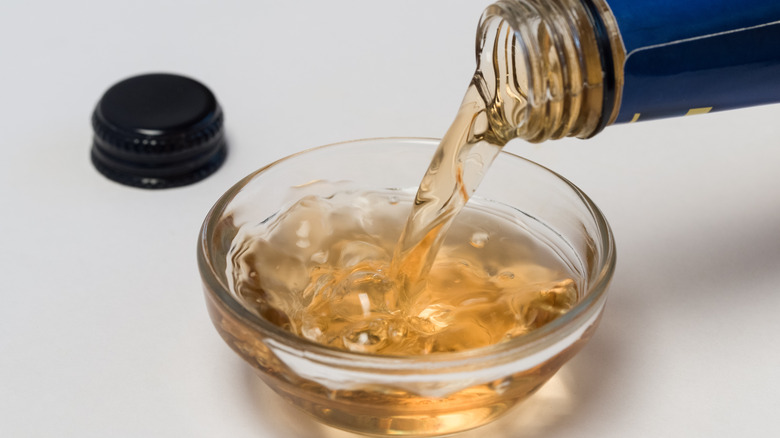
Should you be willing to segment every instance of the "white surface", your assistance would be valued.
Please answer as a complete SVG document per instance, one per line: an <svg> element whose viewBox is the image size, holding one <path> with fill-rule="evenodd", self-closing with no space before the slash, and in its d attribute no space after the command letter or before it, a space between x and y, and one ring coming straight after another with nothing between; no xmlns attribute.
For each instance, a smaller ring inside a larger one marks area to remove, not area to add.
<svg viewBox="0 0 780 438"><path fill-rule="evenodd" d="M101 2L11 2L0 5L0 129L3 145L0 161L2 301L0 308L0 436L336 438L352 435L324 427L280 403L218 337L206 314L195 259L196 236L202 218L221 193L245 174L273 160L308 147L349 139L383 136L441 136L454 115L474 66L473 42L477 19L488 1L173 2L169 1ZM507 148L561 172L593 197L610 221L617 238L618 266L603 322L593 341L542 391L503 420L461 437L687 437L776 436L780 434L780 289L780 105L682 119L612 127L591 141L568 140L534 146L515 141ZM150 192L118 185L100 176L89 163L90 113L103 91L121 78L150 71L178 72L199 79L213 89L225 109L231 152L222 170L196 186Z"/></svg>

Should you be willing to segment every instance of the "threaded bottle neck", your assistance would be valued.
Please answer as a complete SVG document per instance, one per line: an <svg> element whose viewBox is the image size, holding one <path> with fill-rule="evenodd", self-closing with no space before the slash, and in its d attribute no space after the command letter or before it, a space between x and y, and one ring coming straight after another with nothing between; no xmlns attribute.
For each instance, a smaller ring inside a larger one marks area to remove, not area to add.
<svg viewBox="0 0 780 438"><path fill-rule="evenodd" d="M616 26L605 3L600 0L598 4L586 4L579 0L499 0L485 10L479 24L476 49L478 68L473 82L488 106L488 115L497 135L507 140L518 137L533 142L570 136L585 138L594 135L614 118L619 101L620 75L616 65L622 65L623 52Z"/></svg>

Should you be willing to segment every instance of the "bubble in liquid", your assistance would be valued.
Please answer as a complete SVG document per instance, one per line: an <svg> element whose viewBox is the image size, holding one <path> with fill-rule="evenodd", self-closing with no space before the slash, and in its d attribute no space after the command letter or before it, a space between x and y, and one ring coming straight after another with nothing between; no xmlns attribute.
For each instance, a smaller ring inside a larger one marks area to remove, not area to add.
<svg viewBox="0 0 780 438"><path fill-rule="evenodd" d="M479 249L484 247L489 239L489 234L484 231L478 231L472 234L470 244L474 247Z"/></svg>
<svg viewBox="0 0 780 438"><path fill-rule="evenodd" d="M501 273L497 276L502 280L511 280L515 278L515 276L512 272L508 271L505 271Z"/></svg>
<svg viewBox="0 0 780 438"><path fill-rule="evenodd" d="M307 324L303 324L301 331L302 336L312 341L323 343L323 333L322 329L318 326L314 325L314 326Z"/></svg>
<svg viewBox="0 0 780 438"><path fill-rule="evenodd" d="M342 341L345 347L351 351L358 352L375 352L385 345L388 339L388 325L386 320L377 318L362 320L350 325L346 328L342 336Z"/></svg>
<svg viewBox="0 0 780 438"><path fill-rule="evenodd" d="M315 253L310 257L311 261L316 263L323 264L327 262L328 258L328 251L319 251Z"/></svg>
<svg viewBox="0 0 780 438"><path fill-rule="evenodd" d="M299 225L298 229L296 231L296 235L301 238L306 238L310 235L309 234L311 228L310 223L308 220L302 220Z"/></svg>
<svg viewBox="0 0 780 438"><path fill-rule="evenodd" d="M399 343L407 336L408 332L408 328L406 323L403 318L397 318L390 322L388 329L388 335L391 341L395 343Z"/></svg>
<svg viewBox="0 0 780 438"><path fill-rule="evenodd" d="M433 304L426 307L416 316L419 318L429 323L438 330L445 328L452 323L453 315L453 309L451 306L447 306L440 304Z"/></svg>

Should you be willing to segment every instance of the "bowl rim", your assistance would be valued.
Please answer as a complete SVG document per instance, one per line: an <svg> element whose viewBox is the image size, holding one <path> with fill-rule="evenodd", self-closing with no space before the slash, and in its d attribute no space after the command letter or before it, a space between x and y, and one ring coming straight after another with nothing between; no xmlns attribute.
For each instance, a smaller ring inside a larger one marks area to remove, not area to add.
<svg viewBox="0 0 780 438"><path fill-rule="evenodd" d="M601 266L595 278L582 299L568 312L539 328L516 338L482 347L454 352L443 352L425 355L382 355L344 350L320 344L292 333L272 324L248 310L235 298L209 261L210 232L216 224L225 208L241 189L257 176L278 165L315 151L360 143L388 142L424 144L434 146L438 145L440 139L423 137L375 137L336 142L303 150L277 160L254 171L237 182L222 194L206 215L199 232L197 251L197 262L206 293L234 317L267 339L273 339L275 345L310 358L333 359L345 364L356 363L395 370L418 368L421 361L436 369L472 364L475 358L498 360L502 357L516 356L521 353L531 354L545 348L545 342L557 334L564 336L577 328L602 308L606 292L614 274L616 262L615 240L611 228L600 210L588 196L570 181L553 170L503 149L501 155L521 160L550 174L561 181L575 193L587 208L599 232L600 245L604 250L601 256Z"/></svg>

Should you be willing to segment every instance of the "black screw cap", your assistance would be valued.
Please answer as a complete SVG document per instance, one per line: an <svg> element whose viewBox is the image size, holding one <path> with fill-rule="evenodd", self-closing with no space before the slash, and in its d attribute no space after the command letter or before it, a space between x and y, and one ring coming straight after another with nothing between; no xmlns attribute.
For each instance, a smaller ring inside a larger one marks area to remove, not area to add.
<svg viewBox="0 0 780 438"><path fill-rule="evenodd" d="M204 85L192 79L172 74L147 74L126 79L109 88L98 102L92 117L94 139L91 154L93 165L105 176L122 184L145 188L167 188L187 185L202 180L216 171L224 161L227 151L223 129L223 113L213 93Z"/></svg>

